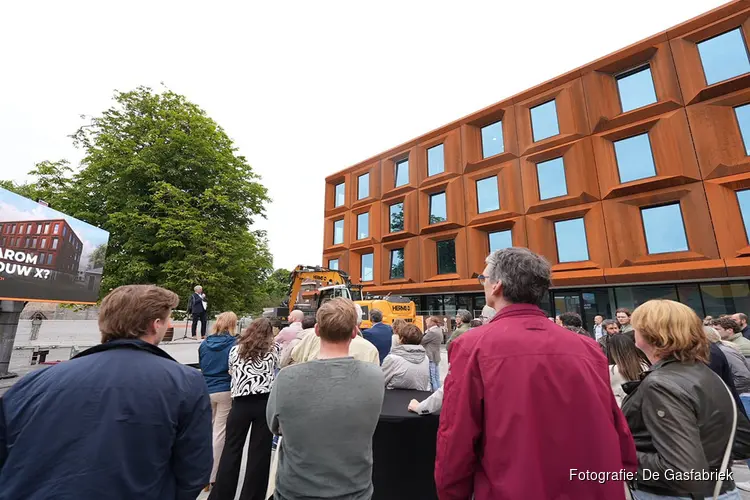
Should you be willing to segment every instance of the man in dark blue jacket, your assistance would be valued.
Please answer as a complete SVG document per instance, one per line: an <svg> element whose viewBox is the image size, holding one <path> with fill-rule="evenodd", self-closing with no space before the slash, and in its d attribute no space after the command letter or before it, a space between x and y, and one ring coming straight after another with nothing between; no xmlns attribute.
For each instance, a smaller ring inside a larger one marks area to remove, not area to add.
<svg viewBox="0 0 750 500"><path fill-rule="evenodd" d="M391 327L382 323L383 315L381 311L377 309L372 309L370 313L370 319L373 324L371 328L367 329L362 332L363 338L369 341L377 348L381 364L386 356L389 354L391 349L393 332Z"/></svg>
<svg viewBox="0 0 750 500"><path fill-rule="evenodd" d="M178 297L170 291L149 284L118 287L102 301L99 318L102 344L82 352L69 361L29 374L13 386L0 401L0 500L85 499L194 500L208 482L212 464L211 411L206 384L198 370L179 364L157 346L169 327L171 310L178 305Z"/></svg>
<svg viewBox="0 0 750 500"><path fill-rule="evenodd" d="M207 303L206 296L201 285L199 285L194 288L194 292L190 297L187 306L187 311L189 315L192 315L192 330L191 328L192 337L196 338L197 326L197 322L201 321L201 337L206 337L207 321Z"/></svg>

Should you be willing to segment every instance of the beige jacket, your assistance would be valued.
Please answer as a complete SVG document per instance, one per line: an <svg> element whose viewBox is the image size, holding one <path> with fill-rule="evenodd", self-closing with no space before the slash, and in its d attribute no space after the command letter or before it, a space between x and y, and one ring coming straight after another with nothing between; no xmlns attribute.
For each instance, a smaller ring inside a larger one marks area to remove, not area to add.
<svg viewBox="0 0 750 500"><path fill-rule="evenodd" d="M315 334L314 329L304 335L297 345L294 346L291 352L291 360L289 364L303 363L312 360L317 359L320 351L320 338ZM379 366L380 362L377 348L372 344L358 335L351 342L349 348L349 355L358 360L373 363Z"/></svg>

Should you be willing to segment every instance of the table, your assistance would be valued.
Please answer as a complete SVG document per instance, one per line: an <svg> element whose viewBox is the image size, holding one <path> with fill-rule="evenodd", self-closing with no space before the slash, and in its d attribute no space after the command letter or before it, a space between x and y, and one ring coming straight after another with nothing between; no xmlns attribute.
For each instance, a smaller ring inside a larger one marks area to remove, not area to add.
<svg viewBox="0 0 750 500"><path fill-rule="evenodd" d="M382 411L373 439L373 475L374 493L373 500L423 500L438 499L434 481L434 470L437 434L439 419L437 415L420 416L408 411L408 404L411 399L421 401L430 396L430 392L410 390L386 390Z"/></svg>

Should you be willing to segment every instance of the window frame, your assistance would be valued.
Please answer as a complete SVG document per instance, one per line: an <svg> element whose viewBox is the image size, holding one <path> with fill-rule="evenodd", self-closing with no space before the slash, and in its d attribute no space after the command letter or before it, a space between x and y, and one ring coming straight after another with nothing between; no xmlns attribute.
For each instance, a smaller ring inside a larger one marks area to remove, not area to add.
<svg viewBox="0 0 750 500"><path fill-rule="evenodd" d="M558 264L573 264L583 262L587 262L591 260L591 254L590 249L588 243L588 237L586 225L584 216L579 217L575 217L564 219L556 220L553 224L553 230L555 239L555 243L556 255ZM581 220L583 224L584 238L586 246L586 254L587 258L585 260L565 261L566 262L561 261L560 256L559 246L557 232L557 224L563 222L572 221L575 220Z"/></svg>
<svg viewBox="0 0 750 500"><path fill-rule="evenodd" d="M339 270L339 259L337 258L333 259L328 259L328 269L335 270ZM336 263L336 267L335 268L331 266L332 261Z"/></svg>
<svg viewBox="0 0 750 500"><path fill-rule="evenodd" d="M436 275L445 275L456 274L458 269L458 263L456 260L456 244L455 237L449 238L435 241L436 271ZM441 272L440 265L440 244L446 242L453 242L453 258L455 267L452 272Z"/></svg>
<svg viewBox="0 0 750 500"><path fill-rule="evenodd" d="M501 229L487 232L487 238L488 249L489 253L493 253L495 251L500 249L492 250L491 237L494 234L506 233L510 233L510 239L511 243L510 247L514 246L513 245L513 234L512 229ZM504 248L509 248L508 246Z"/></svg>
<svg viewBox="0 0 750 500"><path fill-rule="evenodd" d="M502 207L500 201L499 184L498 173L484 178L478 179L474 182L475 186L475 190L477 202L477 213L478 215L490 213L496 211L501 210ZM497 201L497 208L490 210L482 211L480 205L479 183L490 179L494 179L495 197Z"/></svg>
<svg viewBox="0 0 750 500"><path fill-rule="evenodd" d="M410 171L409 158L408 157L400 159L394 162L394 189L397 188L409 185L410 183ZM406 164L406 183L402 184L398 184L399 172L399 167L404 164Z"/></svg>
<svg viewBox="0 0 750 500"><path fill-rule="evenodd" d="M334 208L338 208L346 205L346 187L345 182L341 182L334 185ZM342 192L342 198L343 198L342 202L338 205L338 187L343 185Z"/></svg>
<svg viewBox="0 0 750 500"><path fill-rule="evenodd" d="M750 148L747 147L750 145L750 137L746 140L741 127L739 118L737 114L737 108L747 108L750 114L750 101L736 106L733 106L732 109L734 117L742 142L744 151L745 151L745 156L750 156Z"/></svg>
<svg viewBox="0 0 750 500"><path fill-rule="evenodd" d="M401 247L395 248L389 250L389 280L405 279L406 275L405 270L405 247ZM403 273L402 276L393 276L393 268L394 270L393 261L393 256L395 252L401 252L401 264L403 264L402 269Z"/></svg>
<svg viewBox="0 0 750 500"><path fill-rule="evenodd" d="M505 136L503 128L503 118L500 119L479 127L480 131L480 142L482 157L483 160L489 158L505 153L505 149L504 144ZM500 127L501 151L497 153L487 156L485 154L484 130L490 127L499 124Z"/></svg>
<svg viewBox="0 0 750 500"><path fill-rule="evenodd" d="M705 66L701 55L699 46L700 44L720 37L734 31L738 31L740 35L748 62L749 67L750 65L750 52L748 49L748 45L741 25L722 32L718 34L708 37L697 42L695 42L696 49L698 53L698 58L700 62L703 75L707 86L711 86L720 84L741 76L750 74L750 69L746 72L738 75L711 83L708 82L708 78L706 74Z"/></svg>
<svg viewBox="0 0 750 500"><path fill-rule="evenodd" d="M620 139L612 141L615 159L615 165L618 175L618 180L620 185L627 183L640 181L641 180L652 179L658 176L658 171L656 167L655 154L654 156L653 144L650 137L650 131L645 131L647 132L640 133ZM646 135L649 146L649 150L651 157L651 162L653 167L654 173L652 176L638 178L623 182L620 167L620 162L617 154L616 143Z"/></svg>
<svg viewBox="0 0 750 500"><path fill-rule="evenodd" d="M401 207L401 213L403 217L405 210L405 201L401 201L390 204L388 207L389 213L389 229L388 234L394 234L405 231L406 227L405 219L403 220L401 229L397 231L394 231L392 218L393 216L392 208L398 205L402 206Z"/></svg>
<svg viewBox="0 0 750 500"><path fill-rule="evenodd" d="M337 219L333 221L333 245L339 245L344 244L345 240L346 240L345 235L345 220L346 219L342 218L341 219ZM341 235L342 237L340 242L336 242L336 224L341 221L342 232L341 230Z"/></svg>
<svg viewBox="0 0 750 500"><path fill-rule="evenodd" d="M528 108L529 112L529 118L531 127L532 137L532 143L537 143L553 137L559 136L561 133L560 128L559 115L557 111L556 101L556 97L553 98L535 105ZM556 122L557 133L552 135L547 136L539 139L536 139L534 128L533 110L549 104L550 102L554 103Z"/></svg>
<svg viewBox="0 0 750 500"><path fill-rule="evenodd" d="M429 194L428 213L428 226L443 223L448 221L448 212L447 195L447 191L439 191L434 193ZM445 215L443 218L444 220L437 222L432 222L432 213L433 197L441 195L441 193L444 197L445 201Z"/></svg>
<svg viewBox="0 0 750 500"><path fill-rule="evenodd" d="M445 143L441 142L430 147L425 148L425 152L427 160L426 162L427 170L427 178L434 177L438 175L442 174L446 172L445 165ZM442 170L433 174L430 173L430 157L429 152L434 149L440 147L442 151Z"/></svg>
<svg viewBox="0 0 750 500"><path fill-rule="evenodd" d="M644 63L629 69L613 75L615 80L620 108L621 113L627 113L659 102L659 98L657 94L655 82L653 76L653 72L650 61ZM623 106L622 95L620 88L619 81L647 70L649 71L651 79L651 84L653 89L655 100L654 102L647 104L625 111Z"/></svg>
<svg viewBox="0 0 750 500"><path fill-rule="evenodd" d="M657 255L662 255L674 253L690 252L690 244L688 239L687 230L680 201L671 201L663 203L659 203L652 205L638 207L640 215L642 232L646 248L646 253L648 256ZM678 206L686 245L688 247L684 250L671 250L664 252L660 252L652 253L649 248L649 243L646 231L646 226L643 214L644 210L654 209L669 206L674 206L674 205Z"/></svg>
<svg viewBox="0 0 750 500"><path fill-rule="evenodd" d="M552 200L566 196L569 196L567 181L567 173L565 165L564 155L560 155L550 159L534 163L536 171L537 183L537 191L539 198L539 202L544 202ZM565 193L560 195L555 196L546 198L542 198L541 181L540 183L539 166L541 164L548 163L558 159L561 160L563 169L563 178L565 182Z"/></svg>
<svg viewBox="0 0 750 500"><path fill-rule="evenodd" d="M744 230L747 240L747 244L750 245L750 232L748 231L750 228L750 213L748 213L748 222L745 221L745 217L742 210L742 205L739 199L739 193L744 192L748 192L750 197L750 187L741 189L735 191L735 200L737 201L738 207L742 221Z"/></svg>
<svg viewBox="0 0 750 500"><path fill-rule="evenodd" d="M356 229L356 241L361 241L369 238L371 234L370 229L370 213L371 212L367 211L356 214L357 218ZM367 233L365 237L360 237L360 218L364 215L366 215L367 221Z"/></svg>
<svg viewBox="0 0 750 500"><path fill-rule="evenodd" d="M375 265L374 252L365 253L361 254L360 259L360 282L368 282L375 281ZM364 274L365 267L364 260L368 255L371 260L372 278L366 280Z"/></svg>

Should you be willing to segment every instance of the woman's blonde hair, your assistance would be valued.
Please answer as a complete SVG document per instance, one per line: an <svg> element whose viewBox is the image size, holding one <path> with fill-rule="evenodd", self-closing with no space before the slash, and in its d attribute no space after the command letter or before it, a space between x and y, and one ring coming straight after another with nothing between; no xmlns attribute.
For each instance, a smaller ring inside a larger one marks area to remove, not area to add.
<svg viewBox="0 0 750 500"><path fill-rule="evenodd" d="M236 333L236 328L238 319L235 313L231 311L221 313L217 318L213 329L213 333L216 334L227 332L234 336Z"/></svg>
<svg viewBox="0 0 750 500"><path fill-rule="evenodd" d="M661 358L672 356L680 361L687 362L698 361L707 363L709 352L709 341L704 332L701 320L691 308L681 303L669 300L651 300L636 308L631 317L632 326L644 340L655 348L655 354Z"/></svg>

